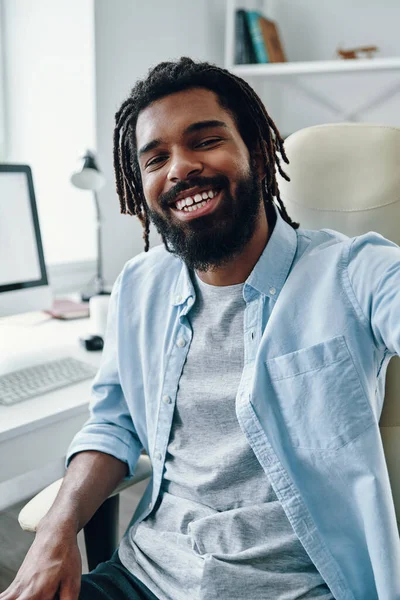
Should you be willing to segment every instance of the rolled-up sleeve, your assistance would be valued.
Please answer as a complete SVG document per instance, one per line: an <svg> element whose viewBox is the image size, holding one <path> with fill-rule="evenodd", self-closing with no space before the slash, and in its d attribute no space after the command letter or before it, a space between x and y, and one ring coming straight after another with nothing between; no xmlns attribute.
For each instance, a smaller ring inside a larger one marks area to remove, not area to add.
<svg viewBox="0 0 400 600"><path fill-rule="evenodd" d="M100 368L93 383L90 407L90 417L79 432L74 437L68 449L66 459L66 467L70 463L72 456L79 452L91 450L95 450L109 454L126 463L128 467L128 478L132 477L142 449L142 445L136 433L130 413L120 385L118 362L118 320L119 292L121 281L121 275L114 286L110 301L104 349Z"/></svg>
<svg viewBox="0 0 400 600"><path fill-rule="evenodd" d="M371 232L356 238L352 241L349 255L348 272L351 286L357 303L360 308L368 326L370 327L377 346L383 346L393 355L400 355L400 247L375 232Z"/></svg>

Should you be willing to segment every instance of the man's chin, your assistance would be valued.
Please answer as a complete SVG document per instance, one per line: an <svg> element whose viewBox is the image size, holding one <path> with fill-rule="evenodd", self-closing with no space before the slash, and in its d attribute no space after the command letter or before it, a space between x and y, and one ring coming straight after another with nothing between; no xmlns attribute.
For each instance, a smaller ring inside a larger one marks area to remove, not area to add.
<svg viewBox="0 0 400 600"><path fill-rule="evenodd" d="M166 243L168 250L182 259L188 267L203 271L223 266L242 252L254 233L259 212L261 199L258 180L255 176L246 181L240 182L237 187L237 197L231 197L227 188L223 188L223 195L213 211L203 215L183 221L179 220L170 212L164 216L149 210L149 216Z"/></svg>
<svg viewBox="0 0 400 600"><path fill-rule="evenodd" d="M171 251L185 262L189 268L204 271L224 266L233 259L240 253L247 242L245 239L236 239L230 228L222 227L220 223L218 227L213 227L197 228L196 232L191 235L187 235L183 238L171 240Z"/></svg>

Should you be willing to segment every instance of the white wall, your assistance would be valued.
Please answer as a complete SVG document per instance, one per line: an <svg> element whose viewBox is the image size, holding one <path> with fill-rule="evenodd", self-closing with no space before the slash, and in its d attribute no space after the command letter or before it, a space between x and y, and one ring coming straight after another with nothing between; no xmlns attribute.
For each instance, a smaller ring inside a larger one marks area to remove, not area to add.
<svg viewBox="0 0 400 600"><path fill-rule="evenodd" d="M286 52L289 61L330 60L335 59L337 47L348 48L369 45L379 46L378 57L400 56L400 38L399 34L400 12L400 2L396 0L325 0L267 0L258 2L254 1L264 14L277 22ZM287 135L304 127L320 123L344 121L343 115L354 109L357 114L354 120L400 126L400 97L399 72L376 72L371 72L302 76L297 76L279 80L269 78L262 84L254 78L252 82L262 96L269 112L283 134ZM307 95L297 84L321 96L340 110L335 112ZM255 5L253 0L239 0L238 4L251 7ZM369 104L388 93L387 99L373 106ZM388 97L394 86L398 91L392 96Z"/></svg>
<svg viewBox="0 0 400 600"><path fill-rule="evenodd" d="M94 15L93 0L3 0L3 29L5 36L6 114L7 143L6 156L8 162L28 163L32 166L46 259L47 264L88 260L95 258L95 234L93 201L90 192L79 191L70 184L69 178L78 158L86 149L95 147L94 56Z"/></svg>
<svg viewBox="0 0 400 600"><path fill-rule="evenodd" d="M192 2L185 0L146 0L118 0L114 3L107 0L96 0L95 7L97 129L97 138L100 163L107 178L107 185L100 193L100 202L105 219L103 231L105 277L109 282L113 281L127 259L143 250L142 227L136 218L119 214L119 204L115 191L112 161L112 138L114 126L114 115L137 79L145 75L149 67L161 61L187 55L197 59L207 60L223 66L225 0L199 0ZM153 230L151 237L152 246L161 241Z"/></svg>
<svg viewBox="0 0 400 600"><path fill-rule="evenodd" d="M112 163L112 139L115 113L137 79L145 75L149 67L163 60L186 55L224 65L225 0L145 0L3 0L7 29L6 73L9 86L7 124L12 133L9 150L11 160L25 161L33 165L47 261L52 263L93 258L95 253L94 216L90 193L76 190L69 184L69 176L77 155L87 147L98 148L100 166L107 179L107 185L99 194L104 217L103 234L105 276L109 283L113 282L125 261L143 249L142 228L136 218L120 215ZM381 47L381 55L400 55L400 38L398 31L400 4L399 0L325 0L253 0L237 0L246 8L246 2L258 5L279 24L289 60L331 59L338 45L376 44ZM270 79L264 85L251 81L260 92L272 117L284 135L316 123L338 120L339 117L306 96L293 85L294 79L278 82ZM335 75L301 78L301 82L344 107L351 107L368 101L392 85L398 73L374 75ZM391 100L362 114L364 120L400 125L399 96L394 96ZM150 237L153 244L160 242L154 231Z"/></svg>

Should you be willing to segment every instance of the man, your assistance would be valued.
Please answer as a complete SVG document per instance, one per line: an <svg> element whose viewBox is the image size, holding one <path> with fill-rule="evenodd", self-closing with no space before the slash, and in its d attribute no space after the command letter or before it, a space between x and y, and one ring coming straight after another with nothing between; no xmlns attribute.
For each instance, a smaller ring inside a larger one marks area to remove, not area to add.
<svg viewBox="0 0 400 600"><path fill-rule="evenodd" d="M374 232L352 239L331 230L305 231L291 221L279 196L274 170L281 170L278 154L287 162L281 137L258 97L246 83L221 68L183 58L179 62L158 64L133 90L116 115L114 154L117 189L122 211L137 215L143 223L146 252L150 221L155 224L165 244L130 260L114 285L103 363L94 384L91 418L70 445L66 477L57 500L40 525L36 538L14 582L0 600L59 598L63 600L115 598L297 600L303 599L392 600L400 597L400 547L378 425L386 366L391 356L400 353L400 249ZM81 579L76 535L121 479L132 475L142 447L149 453L153 467L153 479L120 545L118 554Z"/></svg>

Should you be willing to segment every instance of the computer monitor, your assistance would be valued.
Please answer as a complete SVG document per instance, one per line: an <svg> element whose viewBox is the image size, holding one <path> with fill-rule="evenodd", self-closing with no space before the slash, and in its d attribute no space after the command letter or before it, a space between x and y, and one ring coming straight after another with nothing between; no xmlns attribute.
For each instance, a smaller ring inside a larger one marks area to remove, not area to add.
<svg viewBox="0 0 400 600"><path fill-rule="evenodd" d="M37 310L44 310L50 308L52 299L46 271L31 169L28 165L0 164L0 317Z"/></svg>

